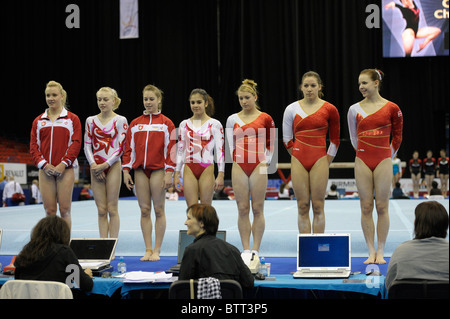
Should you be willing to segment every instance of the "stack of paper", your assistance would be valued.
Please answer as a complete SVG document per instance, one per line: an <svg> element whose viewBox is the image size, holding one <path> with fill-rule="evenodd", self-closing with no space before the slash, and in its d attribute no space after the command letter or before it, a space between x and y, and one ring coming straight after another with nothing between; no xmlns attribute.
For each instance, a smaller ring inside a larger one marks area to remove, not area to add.
<svg viewBox="0 0 450 319"><path fill-rule="evenodd" d="M114 276L117 278L122 278L124 283L138 283L159 282L169 282L173 281L172 277L172 273L165 273L164 271L158 272L131 271L133 272L128 272L120 275Z"/></svg>

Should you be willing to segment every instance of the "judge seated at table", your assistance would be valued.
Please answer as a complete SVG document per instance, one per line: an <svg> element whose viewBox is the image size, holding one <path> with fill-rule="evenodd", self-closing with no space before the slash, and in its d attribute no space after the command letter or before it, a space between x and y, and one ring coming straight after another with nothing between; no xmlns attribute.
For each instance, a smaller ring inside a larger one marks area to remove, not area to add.
<svg viewBox="0 0 450 319"><path fill-rule="evenodd" d="M181 264L179 279L184 280L212 277L216 278L220 280L227 279L232 279L237 281L241 284L242 288L252 288L254 284L254 279L249 269L242 260L241 255L238 249L232 245L216 237L219 221L216 211L211 205L203 204L194 204L187 209L187 219L185 223L187 227L187 234L195 237L194 242L186 247Z"/></svg>

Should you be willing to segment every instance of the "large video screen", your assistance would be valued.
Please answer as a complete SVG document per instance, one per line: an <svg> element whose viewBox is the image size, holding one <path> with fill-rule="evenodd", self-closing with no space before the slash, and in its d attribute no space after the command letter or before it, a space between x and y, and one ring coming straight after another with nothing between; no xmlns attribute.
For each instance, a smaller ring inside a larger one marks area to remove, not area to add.
<svg viewBox="0 0 450 319"><path fill-rule="evenodd" d="M404 57L449 56L448 42L449 0L382 0L383 42L383 57Z"/></svg>

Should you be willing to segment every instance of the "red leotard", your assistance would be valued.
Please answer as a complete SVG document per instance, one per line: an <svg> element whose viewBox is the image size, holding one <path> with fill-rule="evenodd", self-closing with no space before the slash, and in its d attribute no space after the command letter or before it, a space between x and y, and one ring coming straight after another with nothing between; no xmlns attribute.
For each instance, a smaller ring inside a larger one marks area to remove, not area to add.
<svg viewBox="0 0 450 319"><path fill-rule="evenodd" d="M403 120L402 113L399 107L394 102L389 102L377 111L371 114L367 114L359 103L352 105L348 112L348 120L351 142L356 151L356 157L360 158L373 172L381 161L389 157L393 158L401 145ZM391 133L392 135L392 142L390 143Z"/></svg>
<svg viewBox="0 0 450 319"><path fill-rule="evenodd" d="M292 156L298 159L305 169L309 172L318 159L328 154L334 157L340 144L340 121L339 114L335 106L326 101L317 111L310 115L304 112L298 101L289 105L284 112L283 121L283 141L286 148L288 149L292 148ZM326 148L326 135L329 130L330 144L327 152ZM295 133L295 140L292 140Z"/></svg>
<svg viewBox="0 0 450 319"><path fill-rule="evenodd" d="M275 126L272 117L263 111L257 118L250 123L246 123L241 120L237 113L230 116L227 120L226 129L227 127L227 139L230 146L230 150L233 155L233 161L237 163L249 177L260 162L266 161L269 164L272 155L273 149L271 141L273 141L275 137Z"/></svg>

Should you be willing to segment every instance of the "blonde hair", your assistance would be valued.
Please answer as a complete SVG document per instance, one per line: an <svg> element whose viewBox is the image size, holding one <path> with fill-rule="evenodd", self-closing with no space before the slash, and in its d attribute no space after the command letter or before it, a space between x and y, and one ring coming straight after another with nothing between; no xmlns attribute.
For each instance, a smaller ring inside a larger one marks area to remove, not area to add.
<svg viewBox="0 0 450 319"><path fill-rule="evenodd" d="M250 93L254 96L257 97L259 93L258 92L257 88L257 84L254 80L248 79L244 79L241 84L236 93L237 95L239 91L240 92L246 92ZM256 102L256 107L259 111L259 106Z"/></svg>
<svg viewBox="0 0 450 319"><path fill-rule="evenodd" d="M63 88L61 84L55 81L49 81L46 86L46 89L52 87L56 87L59 89L62 96L62 106L65 108L67 108L66 101L67 103L67 93Z"/></svg>
<svg viewBox="0 0 450 319"><path fill-rule="evenodd" d="M105 92L107 92L111 94L115 100L113 107L113 110L116 110L119 106L121 102L121 99L119 98L116 90L112 88L108 87L102 87L97 91L96 96L98 96L98 93L102 91Z"/></svg>
<svg viewBox="0 0 450 319"><path fill-rule="evenodd" d="M158 110L161 111L162 107L163 93L164 92L157 87L153 85L148 85L146 86L145 86L142 93L143 93L144 95L145 91L149 91L153 92L160 101L158 105Z"/></svg>

